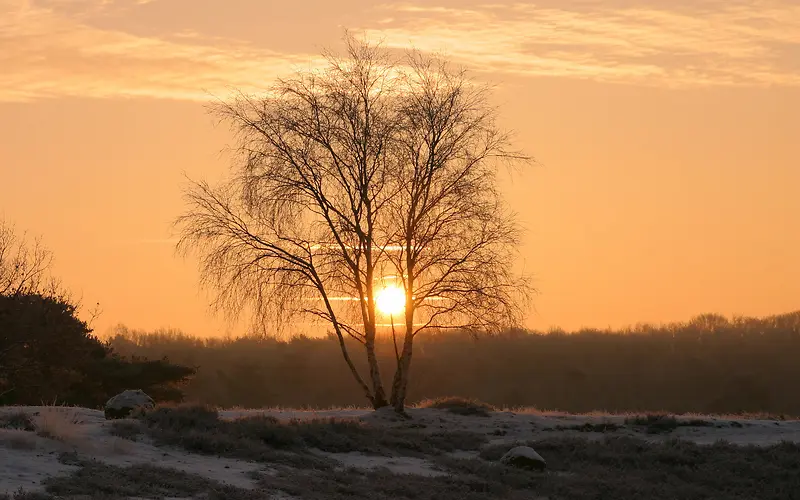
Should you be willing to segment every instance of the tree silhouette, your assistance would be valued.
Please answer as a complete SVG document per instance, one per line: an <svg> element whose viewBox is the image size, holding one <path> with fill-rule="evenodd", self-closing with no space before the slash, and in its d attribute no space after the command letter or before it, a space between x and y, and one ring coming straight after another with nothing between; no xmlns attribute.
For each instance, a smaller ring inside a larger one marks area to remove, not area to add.
<svg viewBox="0 0 800 500"><path fill-rule="evenodd" d="M495 110L488 105L486 89L468 80L463 71L453 72L445 62L413 53L395 61L378 47L347 36L347 58L328 54L326 71L300 73L293 79L279 80L266 96L239 95L211 106L212 111L231 124L238 140L232 176L217 187L194 181L186 191L187 209L175 222L180 231L179 250L199 253L202 284L216 291L213 306L234 318L249 306L257 323L282 328L299 315L329 323L352 375L375 409L391 404L402 413L415 336L428 329L455 328L485 331L518 324L529 290L528 281L511 273L518 232L513 216L505 208L496 185L497 160L528 160L524 155L508 150L508 136L495 126ZM376 337L389 319L376 307L378 295L390 280L403 291L403 348L395 347L396 370L390 397L385 392L375 349ZM358 371L345 341L349 336L363 346L369 372L368 379Z"/></svg>
<svg viewBox="0 0 800 500"><path fill-rule="evenodd" d="M0 404L36 404L57 399L67 403L95 407L102 404L111 396L127 388L142 388L158 401L173 401L182 399L181 386L196 372L193 368L171 364L166 360L126 359L117 355L110 347L93 336L90 324L99 312L97 308L89 311L90 319L87 323L77 316L80 305L51 273L53 254L38 238L31 243L24 233L20 237L12 225L0 220Z"/></svg>
<svg viewBox="0 0 800 500"><path fill-rule="evenodd" d="M95 337L87 324L76 316L76 306L62 298L31 294L17 294L12 296L0 295L0 398L1 404L39 404L43 401L58 401L90 407L100 406L110 397L124 389L137 388L144 390L158 401L179 401L183 395L180 387L195 373L195 369L169 363L166 359L146 360L135 356L129 359L117 355L109 346Z"/></svg>
<svg viewBox="0 0 800 500"><path fill-rule="evenodd" d="M30 242L24 232L20 237L13 225L4 220L0 220L0 295L34 294L33 293L56 295L63 293L60 284L50 275L53 259L53 253L41 243L41 239L37 238Z"/></svg>

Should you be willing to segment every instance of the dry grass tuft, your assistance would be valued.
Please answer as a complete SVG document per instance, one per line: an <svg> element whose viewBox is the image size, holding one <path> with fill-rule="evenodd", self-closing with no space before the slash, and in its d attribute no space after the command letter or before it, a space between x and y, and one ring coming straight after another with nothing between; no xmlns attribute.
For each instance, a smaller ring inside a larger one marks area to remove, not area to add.
<svg viewBox="0 0 800 500"><path fill-rule="evenodd" d="M86 444L84 432L81 426L83 422L80 416L78 408L63 406L53 405L43 406L39 412L32 418L34 425L36 434L42 437L54 440L75 446L82 446Z"/></svg>
<svg viewBox="0 0 800 500"><path fill-rule="evenodd" d="M137 441L143 430L143 426L141 422L137 420L122 419L112 421L110 426L109 433L113 436L131 441Z"/></svg>

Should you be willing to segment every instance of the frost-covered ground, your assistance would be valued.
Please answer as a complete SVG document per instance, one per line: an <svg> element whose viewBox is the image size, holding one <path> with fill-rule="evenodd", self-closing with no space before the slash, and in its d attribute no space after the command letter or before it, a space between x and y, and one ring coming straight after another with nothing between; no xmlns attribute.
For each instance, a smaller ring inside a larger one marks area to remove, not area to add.
<svg viewBox="0 0 800 500"><path fill-rule="evenodd" d="M354 409L311 411L283 409L219 411L219 418L229 420L266 415L282 420L315 421L332 418L359 421L370 428L408 432L422 440L425 436L452 433L480 436L484 441L480 448L454 449L440 455L455 460L464 467L470 461L483 461L481 449L505 444L546 442L551 439L576 437L594 442L612 437L633 438L653 444L677 439L707 446L722 440L734 445L766 447L785 442L800 443L800 420L767 420L693 415L662 418L635 418L631 415L580 415L527 411L489 411L488 416L455 414L445 410L429 408L411 408L407 420L389 411ZM235 489L260 493L252 498L286 498L291 495L277 486L269 491L263 487L263 478L288 469L284 464L272 464L268 462L221 456L219 450L211 454L191 453L178 446L156 446L155 441L145 434L134 441L112 434L113 422L105 420L101 411L79 408L47 407L2 407L0 416L23 412L31 416L39 431L0 428L0 493L43 491L46 478L74 477L88 470L85 460L96 464L93 474L112 474L120 469L102 469L103 465L126 468L140 466L146 468L136 473L146 481L152 466L185 472L191 477L207 478L209 485L227 485ZM456 473L441 460L414 453L366 453L359 451L338 452L310 449L305 453L338 462L343 469L377 470L380 474L409 475L433 482ZM563 474L570 474L567 459L553 458ZM116 492L112 483L107 492L124 499L127 491L122 485ZM196 491L211 487L199 482ZM800 460L793 465L800 475ZM547 449L539 451L549 461Z"/></svg>
<svg viewBox="0 0 800 500"><path fill-rule="evenodd" d="M220 411L220 417L232 419L255 415L270 415L283 419L358 418L370 424L397 427L422 424L427 431L446 430L461 430L486 434L495 442L538 439L555 435L577 435L593 438L601 437L609 432L587 432L586 424L593 425L612 424L622 427L614 433L656 441L672 438L680 438L700 444L711 444L722 439L733 444L764 446L787 441L800 443L800 420L774 420L729 416L723 417L694 414L675 416L680 425L669 433L648 433L646 426L626 425L626 420L636 418L637 414L606 414L598 412L586 415L580 415L532 410L490 412L490 417L464 416L432 408L412 408L407 411L412 418L408 420L396 417L393 412L384 410L376 412L370 409L349 409L312 411L284 409L255 410L251 409Z"/></svg>

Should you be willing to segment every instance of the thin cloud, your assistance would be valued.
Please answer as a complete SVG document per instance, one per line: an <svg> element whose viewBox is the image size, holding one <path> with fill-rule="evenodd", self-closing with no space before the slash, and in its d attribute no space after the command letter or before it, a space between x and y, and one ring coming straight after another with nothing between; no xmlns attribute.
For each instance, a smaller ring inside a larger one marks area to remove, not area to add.
<svg viewBox="0 0 800 500"><path fill-rule="evenodd" d="M541 0L550 4L545 7L523 4L497 4L467 7L449 7L424 4L387 5L364 12L350 24L373 40L382 40L389 48L405 48L411 45L424 51L439 51L478 71L533 77L544 76L675 87L722 86L800 86L800 6L792 0L700 0L656 5L637 2L635 7L601 7L596 3ZM212 95L226 95L233 87L247 92L263 90L277 76L289 75L294 68L316 66L320 61L316 54L279 52L242 41L208 36L202 33L182 31L164 36L145 36L93 25L95 19L111 20L154 0L0 0L0 102L33 100L69 96L104 98L141 96L185 100L207 100Z"/></svg>
<svg viewBox="0 0 800 500"><path fill-rule="evenodd" d="M137 36L119 31L99 29L81 21L82 16L105 3L82 0L57 0L47 7L27 1L0 0L0 87L0 101L28 101L47 97L70 96L95 97L125 97L142 96L188 100L207 100L210 94L226 94L231 87L248 91L264 88L278 75L286 76L296 67L309 64L313 57L297 54L288 54L257 48L243 42L215 39L205 40L185 33L163 38ZM69 8L82 7L80 13L65 16L58 8L68 4Z"/></svg>
<svg viewBox="0 0 800 500"><path fill-rule="evenodd" d="M628 82L672 86L746 85L751 86L779 85L800 86L800 71L789 62L800 57L800 5L787 1L752 1L722 3L697 1L695 7L666 8L649 7L576 9L544 8L526 4L492 5L468 8L450 8L407 4L383 6L381 26L364 29L370 37L381 38L387 46L398 48L412 45L424 51L442 51L477 69L528 76L572 77L617 82Z"/></svg>

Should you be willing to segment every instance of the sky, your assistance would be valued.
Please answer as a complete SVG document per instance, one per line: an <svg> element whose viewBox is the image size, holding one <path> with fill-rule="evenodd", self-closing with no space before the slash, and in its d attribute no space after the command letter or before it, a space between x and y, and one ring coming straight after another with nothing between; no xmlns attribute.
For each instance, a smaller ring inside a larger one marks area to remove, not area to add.
<svg viewBox="0 0 800 500"><path fill-rule="evenodd" d="M220 180L231 164L224 147L234 144L226 126L219 126L203 107L211 98L228 96L234 88L258 93L280 76L317 66L323 49L341 50L344 28L393 48L440 53L495 87L493 101L499 108L501 126L514 131L515 144L538 161L503 184L508 200L526 229L519 265L533 275L538 292L526 326L537 329L621 326L686 320L700 313L760 316L800 310L800 59L800 4L795 0L545 0L537 2L426 0L384 3L359 0L276 2L239 0L0 0L0 216L33 235L40 235L56 256L55 272L87 304L100 303L103 313L92 326L101 334L117 323L140 329L177 328L198 336L237 334L243 325L231 325L209 313L207 295L198 289L196 261L176 256L170 223L184 209L181 193L186 178Z"/></svg>

